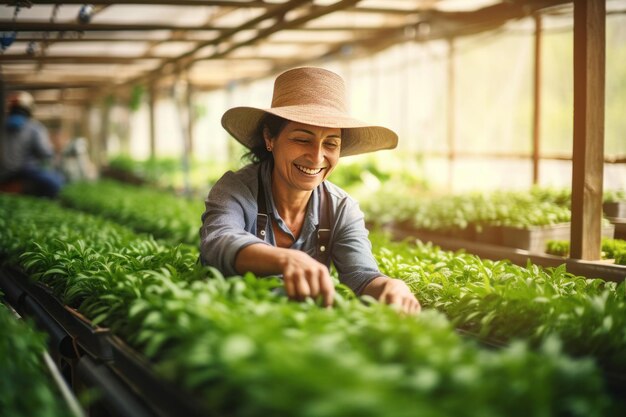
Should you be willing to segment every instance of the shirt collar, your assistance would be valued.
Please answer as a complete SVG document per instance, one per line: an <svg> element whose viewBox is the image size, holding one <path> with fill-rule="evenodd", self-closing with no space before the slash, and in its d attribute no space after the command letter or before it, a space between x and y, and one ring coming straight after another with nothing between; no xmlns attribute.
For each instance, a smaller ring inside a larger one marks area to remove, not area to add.
<svg viewBox="0 0 626 417"><path fill-rule="evenodd" d="M304 237L306 238L315 231L319 223L319 210L320 198L319 194L322 186L321 183L313 192L307 206L305 219L299 240ZM269 214L270 213L275 221L282 220L275 206L272 194L272 190L271 177L274 164L271 158L261 162L261 167L260 167L266 202Z"/></svg>

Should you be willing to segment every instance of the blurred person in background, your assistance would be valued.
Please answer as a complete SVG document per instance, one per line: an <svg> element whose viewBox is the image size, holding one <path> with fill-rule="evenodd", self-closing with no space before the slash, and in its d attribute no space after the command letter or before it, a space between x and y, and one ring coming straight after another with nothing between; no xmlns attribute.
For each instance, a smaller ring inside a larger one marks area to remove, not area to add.
<svg viewBox="0 0 626 417"><path fill-rule="evenodd" d="M68 182L91 180L97 179L97 169L89 157L88 150L88 142L86 138L82 137L77 137L70 141L62 148L59 165L62 172L65 178Z"/></svg>
<svg viewBox="0 0 626 417"><path fill-rule="evenodd" d="M278 275L282 277L287 295L296 300L321 297L325 305L332 305L335 289L329 272L331 263L335 266L341 282L349 287L358 295L368 295L410 314L420 312L420 304L404 281L388 277L381 273L372 252L363 214L358 205L346 192L326 180L342 156L353 155L397 147L397 135L387 128L371 125L352 118L347 114L347 100L344 81L339 75L321 68L294 68L279 75L275 81L271 108L234 107L222 116L222 125L233 137L249 149L252 163L236 172L229 171L213 186L205 202L206 210L202 216L200 261L205 265L211 265L229 276L251 272L258 276Z"/></svg>
<svg viewBox="0 0 626 417"><path fill-rule="evenodd" d="M0 188L9 191L44 197L53 198L57 196L64 182L62 175L52 169L52 165L55 154L47 129L44 125L32 117L34 99L28 92L16 92L8 100L8 115L6 119L4 139L2 146L0 165Z"/></svg>

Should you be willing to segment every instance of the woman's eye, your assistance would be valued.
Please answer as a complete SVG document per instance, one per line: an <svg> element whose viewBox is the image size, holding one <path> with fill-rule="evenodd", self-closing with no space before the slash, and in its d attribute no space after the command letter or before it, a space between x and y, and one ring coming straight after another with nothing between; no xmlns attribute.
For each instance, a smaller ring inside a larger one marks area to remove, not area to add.
<svg viewBox="0 0 626 417"><path fill-rule="evenodd" d="M339 145L338 143L334 142L327 142L326 144L326 148L327 147L331 149L334 149L338 147Z"/></svg>

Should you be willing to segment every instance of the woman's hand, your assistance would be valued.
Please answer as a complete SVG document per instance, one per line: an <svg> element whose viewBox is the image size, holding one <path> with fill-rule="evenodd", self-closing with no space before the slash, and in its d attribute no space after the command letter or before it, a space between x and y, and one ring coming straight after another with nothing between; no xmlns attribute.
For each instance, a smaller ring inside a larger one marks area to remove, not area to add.
<svg viewBox="0 0 626 417"><path fill-rule="evenodd" d="M277 274L282 274L286 293L292 299L302 300L308 297L316 298L320 295L325 306L332 306L335 289L327 267L304 252L298 250L274 247L266 244L254 244L246 247L239 252L235 261L236 270L242 274L249 271L262 276Z"/></svg>
<svg viewBox="0 0 626 417"><path fill-rule="evenodd" d="M421 305L409 288L405 282L399 279L394 279L386 277L378 277L371 281L362 293L372 296L382 302L392 305L396 305L404 312L408 314L418 314L421 310Z"/></svg>
<svg viewBox="0 0 626 417"><path fill-rule="evenodd" d="M327 267L307 254L297 250L288 249L283 264L283 278L287 295L291 298L301 300L307 297L316 298L321 295L325 306L330 306L333 304L334 290L334 286Z"/></svg>

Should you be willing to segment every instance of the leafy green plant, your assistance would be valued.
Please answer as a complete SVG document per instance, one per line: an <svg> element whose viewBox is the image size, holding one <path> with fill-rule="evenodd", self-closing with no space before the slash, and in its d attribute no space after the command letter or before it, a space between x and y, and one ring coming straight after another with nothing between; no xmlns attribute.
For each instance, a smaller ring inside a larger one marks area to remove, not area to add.
<svg viewBox="0 0 626 417"><path fill-rule="evenodd" d="M164 157L153 157L141 160L124 154L120 154L109 158L108 167L120 173L126 173L130 177L160 189L169 190L181 190L190 186L193 191L200 194L204 197L209 188L228 170L238 168L242 163L207 161L202 162L194 159L187 161L187 173L183 167L182 158Z"/></svg>
<svg viewBox="0 0 626 417"><path fill-rule="evenodd" d="M425 199L413 199L398 195L393 190L371 195L371 199L363 201L362 206L367 218L379 225L392 224L404 224L418 229L443 231L460 230L471 228L479 230L487 226L502 226L523 227L552 225L571 221L569 208L560 204L557 197L549 198L538 192L515 192L471 193L460 195L433 197Z"/></svg>
<svg viewBox="0 0 626 417"><path fill-rule="evenodd" d="M17 320L4 304L0 303L0 361L0 409L5 416L18 417L40 416L45 417L58 417L70 415L69 407L63 402L43 359L43 355L46 350L46 339L45 334L36 331L33 323L28 320Z"/></svg>
<svg viewBox="0 0 626 417"><path fill-rule="evenodd" d="M376 257L384 273L404 279L410 286L424 305L444 312L456 326L489 343L502 344L521 339L536 345L554 336L563 342L563 349L571 355L592 357L607 371L626 374L626 339L623 334L626 327L626 283L605 282L599 279L587 279L567 273L564 265L557 268L543 268L530 264L523 268L505 260L497 261L486 260L461 252L447 252L428 244L389 241L385 236L372 234Z"/></svg>
<svg viewBox="0 0 626 417"><path fill-rule="evenodd" d="M0 239L11 242L9 259L23 267L33 278L45 282L60 297L93 320L107 326L150 359L160 376L196 395L214 413L234 415L317 416L442 415L476 416L493 415L604 415L609 405L602 381L591 359L575 360L562 354L559 341L553 337L544 339L533 352L523 341L498 351L485 350L456 334L448 320L434 310L417 317L401 316L391 307L370 300L344 297L339 292L333 309L320 308L314 301L292 302L278 291L281 281L250 276L225 278L216 271L198 266L183 248L166 247L144 235L134 235L128 229L39 200L0 196L0 219L13 215L11 222L0 220ZM25 233L19 228L28 218L31 225ZM429 256L434 260L441 256L434 249ZM400 271L402 265L388 263Z"/></svg>
<svg viewBox="0 0 626 417"><path fill-rule="evenodd" d="M95 183L87 182L74 183L67 186L62 190L61 197L62 202L71 207L112 219L140 232L147 232L160 239L169 239L171 243L175 244L183 242L192 245L196 245L198 241L198 232L200 225L200 215L203 211L203 203L201 199L193 200L154 189L124 184L113 181L100 181Z"/></svg>
<svg viewBox="0 0 626 417"><path fill-rule="evenodd" d="M622 239L613 239L603 238L601 244L602 255L603 259L613 259L617 265L626 265L626 241ZM565 257L569 256L569 248L570 246L569 241L563 240L553 240L546 243L546 253Z"/></svg>

